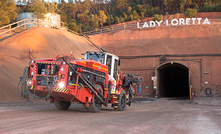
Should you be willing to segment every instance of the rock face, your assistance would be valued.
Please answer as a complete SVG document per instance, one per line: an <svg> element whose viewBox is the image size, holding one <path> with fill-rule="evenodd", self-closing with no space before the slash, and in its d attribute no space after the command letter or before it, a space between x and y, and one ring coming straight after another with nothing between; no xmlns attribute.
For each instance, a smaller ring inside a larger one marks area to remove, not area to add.
<svg viewBox="0 0 221 134"><path fill-rule="evenodd" d="M24 101L22 98L16 95L16 87L19 81L19 76L21 76L24 68L29 65L28 51L32 49L32 55L33 59L48 58L54 58L57 54L62 53L67 54L71 52L77 58L81 58L81 53L85 53L87 51L98 51L94 46L81 36L75 35L66 31L64 31L48 28L32 28L9 38L1 42L0 43L0 102Z"/></svg>
<svg viewBox="0 0 221 134"><path fill-rule="evenodd" d="M119 56L136 56L149 55L180 54L221 54L221 23L206 25L175 26L159 27L151 28L147 28L131 30L124 30L113 33L109 33L97 35L91 35L90 37L92 41L96 44L100 46L108 52L113 53ZM221 81L219 77L221 75L220 70L221 66L221 56L198 56L193 57L189 56L185 57L177 57L166 57L164 63L170 63L171 61L182 64L187 67L190 75L190 82L189 84L193 86L193 90L197 91L197 95L201 95L207 87L213 88L213 94L217 94L221 93ZM153 82L150 78L155 75L155 70L160 64L160 57L156 56L156 57L143 58L129 59L122 59L121 65L121 71L129 73L137 73L144 77L144 82L142 85L142 94L153 94ZM202 64L202 69L199 68Z"/></svg>

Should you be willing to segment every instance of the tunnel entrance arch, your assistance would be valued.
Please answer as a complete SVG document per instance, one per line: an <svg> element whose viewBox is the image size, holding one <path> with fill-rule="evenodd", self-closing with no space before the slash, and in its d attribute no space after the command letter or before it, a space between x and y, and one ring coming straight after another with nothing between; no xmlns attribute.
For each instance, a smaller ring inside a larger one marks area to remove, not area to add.
<svg viewBox="0 0 221 134"><path fill-rule="evenodd" d="M172 62L168 62L170 63L165 63L157 67L155 71L157 79L156 78L157 82L156 95L158 97L189 97L190 93L189 92L189 84L190 86L189 79L189 68L186 66L180 63Z"/></svg>

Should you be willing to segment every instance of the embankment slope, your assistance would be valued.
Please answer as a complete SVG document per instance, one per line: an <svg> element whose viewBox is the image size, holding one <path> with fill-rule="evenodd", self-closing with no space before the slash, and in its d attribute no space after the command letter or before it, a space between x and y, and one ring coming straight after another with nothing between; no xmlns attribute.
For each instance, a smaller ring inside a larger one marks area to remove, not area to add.
<svg viewBox="0 0 221 134"><path fill-rule="evenodd" d="M32 51L32 56L34 59L47 58L54 58L57 54L62 53L66 54L71 52L77 58L81 58L81 54L88 50L95 51L99 51L95 47L88 42L84 37L72 34L72 33L55 29L47 28L32 28L7 39L1 42L0 43L0 102L4 102L25 101L21 97L17 96L16 91L16 87L19 81L19 76L21 76L24 68L29 65L28 51L31 49Z"/></svg>

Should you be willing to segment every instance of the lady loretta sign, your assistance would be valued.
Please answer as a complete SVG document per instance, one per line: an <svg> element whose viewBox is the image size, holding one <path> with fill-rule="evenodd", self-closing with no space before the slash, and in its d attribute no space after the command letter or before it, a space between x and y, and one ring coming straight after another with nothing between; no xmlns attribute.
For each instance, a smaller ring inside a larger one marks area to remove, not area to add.
<svg viewBox="0 0 221 134"><path fill-rule="evenodd" d="M205 24L210 24L209 20L206 18L203 22L202 18L190 18L182 19L184 18L181 18L177 19L173 19L169 25L169 21L167 20L166 19L165 24L166 26L170 26L185 25L189 25L194 24L192 25L196 24L200 25L202 22L203 26ZM161 20L159 23L156 19L156 21L150 21L149 23L145 22L144 23L144 24L140 26L139 22L137 22L137 28L142 28L151 27L160 26L163 21Z"/></svg>

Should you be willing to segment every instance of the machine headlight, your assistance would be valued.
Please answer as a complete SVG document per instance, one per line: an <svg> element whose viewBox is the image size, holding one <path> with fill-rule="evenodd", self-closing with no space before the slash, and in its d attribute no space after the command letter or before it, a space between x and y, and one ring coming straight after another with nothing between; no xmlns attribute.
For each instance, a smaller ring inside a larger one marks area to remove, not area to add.
<svg viewBox="0 0 221 134"><path fill-rule="evenodd" d="M64 87L64 83L62 82L59 83L59 88L63 88Z"/></svg>

